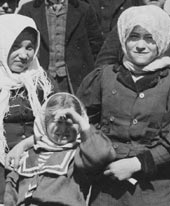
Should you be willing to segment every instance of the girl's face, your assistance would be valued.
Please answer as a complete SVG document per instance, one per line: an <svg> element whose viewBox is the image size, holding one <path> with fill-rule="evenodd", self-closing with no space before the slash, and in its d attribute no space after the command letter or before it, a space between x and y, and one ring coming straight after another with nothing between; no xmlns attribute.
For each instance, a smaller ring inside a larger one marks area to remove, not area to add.
<svg viewBox="0 0 170 206"><path fill-rule="evenodd" d="M33 59L35 51L35 44L34 46L31 40L23 40L21 41L15 41L14 44L13 44L8 56L8 65L11 71L15 73L21 73L25 71L28 67Z"/></svg>
<svg viewBox="0 0 170 206"><path fill-rule="evenodd" d="M139 26L136 26L132 31L126 41L126 46L127 54L130 59L135 65L140 66L145 66L152 62L157 56L158 52L156 43L153 39L151 34L146 30L143 28Z"/></svg>
<svg viewBox="0 0 170 206"><path fill-rule="evenodd" d="M78 125L73 123L72 119L68 118L66 119L65 117L61 117L59 120L55 121L54 119L49 121L47 124L47 134L49 139L54 143L58 145L64 145L68 143L73 142L76 140L78 132Z"/></svg>
<svg viewBox="0 0 170 206"><path fill-rule="evenodd" d="M166 0L143 0L143 3L147 5L155 5L161 8L163 8L164 4L165 4Z"/></svg>

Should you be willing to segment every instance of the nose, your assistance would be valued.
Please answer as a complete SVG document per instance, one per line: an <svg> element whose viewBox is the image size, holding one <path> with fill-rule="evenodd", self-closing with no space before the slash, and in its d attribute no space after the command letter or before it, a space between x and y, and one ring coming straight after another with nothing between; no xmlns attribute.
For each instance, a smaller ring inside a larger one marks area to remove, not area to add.
<svg viewBox="0 0 170 206"><path fill-rule="evenodd" d="M136 48L137 52L141 52L145 50L146 48L145 41L142 39L138 41L136 45Z"/></svg>
<svg viewBox="0 0 170 206"><path fill-rule="evenodd" d="M19 53L18 57L19 55L20 60L25 61L27 61L28 57L27 51L24 49L20 49Z"/></svg>

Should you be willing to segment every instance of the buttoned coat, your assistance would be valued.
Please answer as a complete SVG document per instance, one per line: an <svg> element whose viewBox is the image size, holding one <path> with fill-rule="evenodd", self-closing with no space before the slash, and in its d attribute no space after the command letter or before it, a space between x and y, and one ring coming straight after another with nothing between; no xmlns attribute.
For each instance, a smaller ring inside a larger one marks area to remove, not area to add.
<svg viewBox="0 0 170 206"><path fill-rule="evenodd" d="M72 85L75 91L78 87L85 76L87 74L94 69L94 59L98 53L102 45L103 41L102 35L98 25L96 16L94 11L90 5L85 2L77 0L69 0L66 26L65 49L65 59L68 69ZM34 19L39 30L41 35L41 43L39 53L39 60L42 67L47 71L49 63L49 39L48 35L47 22L45 8L45 1L33 1L27 3L23 5L19 12L19 14L25 15L30 17ZM60 76L59 72L57 76Z"/></svg>
<svg viewBox="0 0 170 206"><path fill-rule="evenodd" d="M78 96L86 106L88 113L91 117L91 121L96 124L96 127L104 132L112 141L116 150L118 159L133 157L139 158L142 166L142 171L137 173L132 176L138 181L135 186L130 185L127 181L114 181L109 177L102 177L94 183L90 203L94 206L110 205L129 206L148 206L152 205L157 206L164 206L169 205L170 201L170 114L170 74L169 67L146 75L135 83L133 81L130 72L121 65L111 65L103 68L98 68L88 75L83 82L78 91Z"/></svg>

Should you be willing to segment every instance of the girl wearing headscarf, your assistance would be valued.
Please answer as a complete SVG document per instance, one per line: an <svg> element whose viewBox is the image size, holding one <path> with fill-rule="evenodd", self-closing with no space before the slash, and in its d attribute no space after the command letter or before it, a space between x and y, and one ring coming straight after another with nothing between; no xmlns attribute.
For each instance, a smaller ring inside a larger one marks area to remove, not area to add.
<svg viewBox="0 0 170 206"><path fill-rule="evenodd" d="M32 123L35 116L39 114L41 106L39 101L47 98L51 91L51 84L42 68L41 67L37 59L37 54L39 47L40 35L33 20L30 18L15 14L9 14L0 16L0 27L1 29L0 36L0 103L0 169L1 173L0 178L2 178L1 183L1 190L3 190L4 177L3 173L5 161L5 151L12 147L22 139L32 135Z"/></svg>
<svg viewBox="0 0 170 206"><path fill-rule="evenodd" d="M167 13L158 7L151 5L146 6L132 7L124 11L120 16L118 20L118 33L124 55L123 62L96 69L85 78L80 87L77 95L85 105L91 121L98 129L103 131L111 140L116 151L117 156L117 160L108 165L102 176L99 177L93 182L90 201L90 206L108 206L112 205L119 206L152 206L166 206L170 204L170 91L170 58L164 55L169 46L170 42L170 19ZM133 177L133 184L126 180Z"/></svg>
<svg viewBox="0 0 170 206"><path fill-rule="evenodd" d="M27 151L21 160L21 165L17 171L13 171L8 175L6 183L5 200L5 206L18 205L40 205L51 206L55 205L66 206L86 206L86 189L88 192L89 180L87 174L95 175L97 173L107 164L115 159L115 151L110 142L109 139L96 133L94 128L90 127L87 115L81 101L73 95L66 93L56 93L50 97L43 105L41 114L36 117L34 124L34 137L35 141L34 148Z"/></svg>

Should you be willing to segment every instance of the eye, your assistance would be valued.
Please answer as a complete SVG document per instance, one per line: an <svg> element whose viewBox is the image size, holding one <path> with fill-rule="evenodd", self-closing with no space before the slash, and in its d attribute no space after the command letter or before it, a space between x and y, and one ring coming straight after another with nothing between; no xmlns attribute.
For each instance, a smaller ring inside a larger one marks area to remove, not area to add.
<svg viewBox="0 0 170 206"><path fill-rule="evenodd" d="M156 44L155 40L153 39L152 35L146 35L144 38L144 39L147 43Z"/></svg>
<svg viewBox="0 0 170 206"><path fill-rule="evenodd" d="M139 35L135 33L131 33L128 38L128 40L135 41L139 39Z"/></svg>
<svg viewBox="0 0 170 206"><path fill-rule="evenodd" d="M31 44L26 47L26 48L28 51L35 50L35 47Z"/></svg>
<svg viewBox="0 0 170 206"><path fill-rule="evenodd" d="M21 47L17 44L14 44L11 49L13 51L15 51L19 49Z"/></svg>

